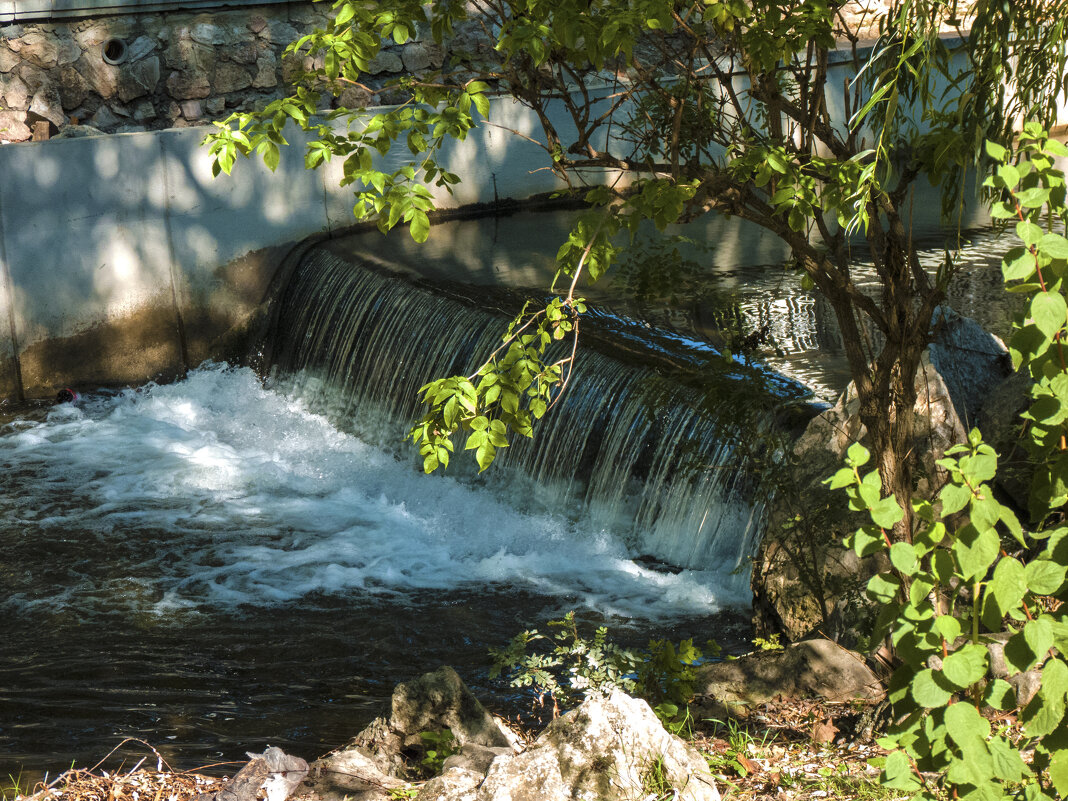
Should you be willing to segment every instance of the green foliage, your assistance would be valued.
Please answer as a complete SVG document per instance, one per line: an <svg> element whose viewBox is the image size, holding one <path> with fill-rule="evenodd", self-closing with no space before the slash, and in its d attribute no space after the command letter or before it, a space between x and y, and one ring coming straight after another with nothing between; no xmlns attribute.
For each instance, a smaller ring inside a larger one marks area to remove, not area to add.
<svg viewBox="0 0 1068 801"><path fill-rule="evenodd" d="M894 397L908 395L908 384L927 336L927 324L952 274L951 265L933 285L904 267L915 262L913 240L901 211L916 177L924 170L944 186L947 211L959 198L960 174L984 161L983 138L1011 141L1011 124L1022 110L1050 121L1066 88L1067 55L1062 43L1068 0L1032 0L981 4L966 39L964 58L953 58L939 33L957 23L957 0L895 0L879 13L880 42L865 53L836 0L640 0L458 2L454 0L332 0L333 20L290 45L286 58L318 65L300 76L291 93L256 112L233 114L208 137L215 174L232 171L238 156L256 155L275 170L289 129L312 132L304 160L309 169L341 159L343 184L355 188L355 217L375 220L383 232L405 223L416 241L427 238L434 201L460 181L440 160L441 148L489 120L492 93L503 94L528 107L542 124L540 133L512 132L545 149L546 163L573 194L583 192L595 213L580 222L558 252L558 269L570 288L516 318L503 346L473 375L433 379L422 390L430 411L410 432L428 472L447 465L460 437L483 470L512 436L531 436L534 424L568 383L582 303L575 293L579 280L597 280L618 257L617 232L635 233L644 219L663 227L716 209L760 225L788 244L805 285L826 293L844 331L847 353L887 486L907 487L906 451L894 452L887 419L908 427L908 415L889 413ZM443 68L386 79L365 74L386 41L401 44L426 35L452 55ZM888 263L877 265L887 302L878 304L853 284L848 238L860 232ZM848 46L855 75L844 87L828 73L833 50ZM855 315L866 315L885 341L881 355L865 351ZM367 92L375 108L327 108L351 86ZM571 355L557 360L546 355L545 338L571 337ZM463 49L480 35L495 55ZM846 121L830 119L828 107L845 108Z"/></svg>
<svg viewBox="0 0 1068 801"><path fill-rule="evenodd" d="M695 668L704 655L689 639L681 641L677 646L666 640L651 640L645 651L623 648L609 639L607 627L598 627L591 639L581 635L572 611L562 619L547 622L556 632L545 636L536 630L522 631L503 649L490 648L490 655L493 661L490 676L507 675L513 687L531 687L541 696L547 695L557 707L568 707L578 703L589 691L606 693L616 688L647 700L664 724L678 729L688 724L684 708L694 695ZM538 644L538 651L528 652L533 644Z"/></svg>
<svg viewBox="0 0 1068 801"><path fill-rule="evenodd" d="M473 450L481 472L491 464L499 448L507 447L509 432L531 438L533 421L544 415L568 379L574 359L574 346L570 356L550 362L546 354L551 344L570 335L577 346L578 317L586 308L582 298L569 297L565 299L554 298L542 309L528 314L527 304L508 327L501 346L470 377L454 376L435 380L419 389L431 410L411 429L409 436L418 445L425 472L430 473L438 467L447 467L454 448L452 437L456 432L466 432L465 450Z"/></svg>
<svg viewBox="0 0 1068 801"><path fill-rule="evenodd" d="M921 500L912 506L917 524L909 538L895 541L888 532L904 515L895 498L882 496L877 472L861 473L871 454L859 443L850 447L845 466L827 483L848 493L851 509L868 512L872 523L856 531L847 542L861 557L884 552L893 568L870 579L867 595L882 606L874 635L887 638L903 663L891 679L889 696L898 720L881 743L892 750L880 774L884 786L913 793L913 798L1023 798L1034 801L1068 794L1068 719L1065 714L1068 679L1068 617L1060 610L1068 595L1065 580L1068 556L1062 544L1068 529L1056 512L1068 499L1058 476L1068 465L1065 431L1068 368L1061 349L1068 317L1063 282L1068 269L1064 175L1054 167L1052 157L1068 155L1068 150L1035 125L1026 125L1017 154L991 142L986 147L997 168L986 186L1000 194L994 217L1013 221L1022 245L1005 254L1003 272L1012 289L1031 294L1031 303L1011 342L1014 365L1028 368L1034 381L1032 406L1025 416L1030 450L1039 467L1030 500L1036 530L1026 532L1011 509L999 502L990 483L997 474L997 455L973 429L966 445L953 446L939 464L949 475L936 504ZM1035 698L1020 709L1010 683L989 676L988 634L1005 630L1010 636L1003 650L1009 676L1034 669L1041 671L1041 687ZM1023 733L1014 738L1006 727L991 725L989 710L1016 711Z"/></svg>
<svg viewBox="0 0 1068 801"><path fill-rule="evenodd" d="M663 757L657 757L643 768L641 776L641 787L643 801L675 801L678 797L678 792L667 777Z"/></svg>
<svg viewBox="0 0 1068 801"><path fill-rule="evenodd" d="M780 634L773 634L766 638L762 637L754 637L753 644L756 649L760 651L780 651L785 648L780 642Z"/></svg>
<svg viewBox="0 0 1068 801"><path fill-rule="evenodd" d="M420 763L432 774L436 775L441 773L445 760L459 751L452 731L448 729L439 731L428 731L420 732L420 737L426 749L424 757Z"/></svg>
<svg viewBox="0 0 1068 801"><path fill-rule="evenodd" d="M12 801L31 794L31 789L28 784L23 779L21 770L17 776L7 774L7 780L6 784L0 783L0 801Z"/></svg>

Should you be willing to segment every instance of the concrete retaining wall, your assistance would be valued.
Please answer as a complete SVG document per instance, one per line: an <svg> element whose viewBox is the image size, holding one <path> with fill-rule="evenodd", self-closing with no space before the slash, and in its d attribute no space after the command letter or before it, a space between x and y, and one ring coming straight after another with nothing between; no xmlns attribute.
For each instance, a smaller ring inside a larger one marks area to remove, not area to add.
<svg viewBox="0 0 1068 801"><path fill-rule="evenodd" d="M0 397L48 396L61 386L133 383L172 376L208 357L211 341L246 317L261 300L279 261L292 244L312 234L343 230L353 225L351 188L340 189L341 163L315 171L304 170L300 132L294 133L275 174L256 161L239 161L232 176L212 177L209 154L200 144L208 128L169 130L0 146ZM457 206L507 197L522 198L559 188L534 145L489 126L445 153L449 169L464 177L454 196L439 196L442 206ZM504 100L497 102L493 117L504 126L534 134L535 121L518 106Z"/></svg>

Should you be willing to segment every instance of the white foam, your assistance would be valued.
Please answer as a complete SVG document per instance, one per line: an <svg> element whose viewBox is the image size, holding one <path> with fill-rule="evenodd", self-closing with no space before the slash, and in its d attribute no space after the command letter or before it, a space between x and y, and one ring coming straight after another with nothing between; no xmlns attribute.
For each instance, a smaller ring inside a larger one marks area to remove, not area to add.
<svg viewBox="0 0 1068 801"><path fill-rule="evenodd" d="M42 424L9 426L0 438L0 470L19 470L18 499L5 501L24 511L18 522L25 537L39 537L44 545L60 530L70 537L91 538L98 558L108 560L108 581L76 580L46 597L16 596L17 603L39 606L108 603L167 612L214 606L285 603L317 593L360 596L474 588L491 591L518 588L627 617L657 618L708 613L744 600L723 589L738 584L712 572L658 573L634 562L620 538L561 516L520 514L506 495L439 476L427 477L387 452L344 433L284 395L264 389L252 371L207 364L179 383L110 395L90 395L79 408L57 406Z"/></svg>

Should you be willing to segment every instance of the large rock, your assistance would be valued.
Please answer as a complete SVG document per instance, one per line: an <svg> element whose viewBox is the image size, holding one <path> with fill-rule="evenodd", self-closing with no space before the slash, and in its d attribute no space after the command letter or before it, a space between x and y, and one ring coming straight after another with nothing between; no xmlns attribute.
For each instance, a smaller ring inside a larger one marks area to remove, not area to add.
<svg viewBox="0 0 1068 801"><path fill-rule="evenodd" d="M76 68L86 80L90 88L103 99L107 100L114 96L117 92L119 80L119 70L116 66L110 65L103 61L98 47L93 51L88 52L76 63Z"/></svg>
<svg viewBox="0 0 1068 801"><path fill-rule="evenodd" d="M978 424L984 438L999 454L998 471L996 483L1010 497L1020 510L1028 510L1030 490L1034 474L1034 466L1023 444L1021 433L1023 421L1020 416L1032 403L1031 390L1034 383L1027 372L1017 372L1007 378L987 393L979 413Z"/></svg>
<svg viewBox="0 0 1068 801"><path fill-rule="evenodd" d="M617 691L606 697L593 693L579 708L553 721L527 750L518 755L497 757L477 791L465 790L461 796L427 796L442 801L471 797L480 801L570 801L574 799L611 799L615 801L638 801L672 788L678 801L718 801L719 794L706 762L695 749L665 730L646 702Z"/></svg>
<svg viewBox="0 0 1068 801"><path fill-rule="evenodd" d="M208 97L211 93L211 85L206 75L198 72L186 72L174 71L167 78L166 85L168 93L177 100L203 99Z"/></svg>
<svg viewBox="0 0 1068 801"><path fill-rule="evenodd" d="M742 711L778 697L793 699L817 698L829 701L878 700L885 695L881 681L867 666L861 656L824 638L794 643L781 650L756 652L740 658L699 666L694 684L698 696L697 707L711 706L714 711Z"/></svg>
<svg viewBox="0 0 1068 801"><path fill-rule="evenodd" d="M829 490L822 482L840 468L847 449L854 441L864 441L867 433L859 418L859 401L852 383L835 406L812 419L780 468L779 485L771 505L767 530L754 563L752 586L754 597L754 623L760 633L783 632L791 640L798 640L818 630L852 648L874 619L873 608L863 589L873 574L889 567L883 553L862 561L843 545L843 538L865 522L865 516L849 511L845 492ZM936 464L949 447L966 440L966 433L952 401L949 389L931 363L926 359L916 375L915 438L911 448L921 455L917 492L922 497L932 497L946 481L946 474Z"/></svg>
<svg viewBox="0 0 1068 801"><path fill-rule="evenodd" d="M300 795L304 797L311 797L326 801L386 801L392 797L390 791L405 786L405 781L382 770L374 758L361 748L347 748L315 762L311 767L306 784Z"/></svg>
<svg viewBox="0 0 1068 801"><path fill-rule="evenodd" d="M407 737L416 736L425 731L451 730L459 746L469 743L492 747L507 747L511 744L494 719L465 685L455 670L450 667L443 667L434 672L426 674L410 682L397 685L392 696L389 726L392 731Z"/></svg>
<svg viewBox="0 0 1068 801"><path fill-rule="evenodd" d="M257 71L252 81L252 86L257 89L265 89L272 88L278 85L278 62L275 54L271 51L265 51L256 61L256 67Z"/></svg>
<svg viewBox="0 0 1068 801"><path fill-rule="evenodd" d="M976 321L958 314L944 305L936 311L932 323L938 334L929 349L930 360L946 384L958 415L967 429L974 427L979 419L979 412L991 390L1012 374L1011 360L1003 341L987 331Z"/></svg>
<svg viewBox="0 0 1068 801"><path fill-rule="evenodd" d="M389 719L379 717L363 730L350 744L316 763L312 769L311 786L320 798L341 800L347 795L351 801L378 801L390 789L401 786L410 773L410 757L423 749L421 733L450 730L460 750L447 764L446 768L478 773L480 780L491 762L500 755L514 753L509 739L494 719L464 684L457 672L448 666L396 686L393 694Z"/></svg>

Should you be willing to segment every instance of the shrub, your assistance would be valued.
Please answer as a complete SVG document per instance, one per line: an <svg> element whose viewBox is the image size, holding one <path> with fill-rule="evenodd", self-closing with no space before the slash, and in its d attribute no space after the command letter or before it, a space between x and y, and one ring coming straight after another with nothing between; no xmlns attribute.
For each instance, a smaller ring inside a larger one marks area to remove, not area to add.
<svg viewBox="0 0 1068 801"><path fill-rule="evenodd" d="M1068 359L1064 346L1068 309L1063 292L1068 263L1064 174L1054 167L1053 156L1068 156L1068 150L1035 125L1027 125L1016 155L988 142L987 151L998 167L985 186L1001 195L992 208L994 218L1013 221L1022 245L1008 251L1001 265L1009 290L1031 294L1026 317L1018 323L1010 348L1015 367L1028 369L1034 381L1031 408L1024 415L1026 440L1037 470L1030 501L1034 530L1024 530L1013 511L998 501L991 485L997 470L997 454L973 429L966 444L950 449L940 464L951 477L935 502L913 502L916 525L908 538L894 541L890 533L905 514L894 497L882 497L878 472L861 473L870 453L858 443L849 448L845 467L828 480L832 488L845 488L853 510L868 512L872 522L856 531L846 542L862 557L886 551L893 569L871 578L866 593L883 607L876 624L875 640L888 639L901 663L891 678L889 693L896 721L880 744L890 750L880 778L886 787L910 791L919 799L1046 799L1068 795L1068 719L1065 714L1068 691L1068 621L1063 613L1068 537L1062 509L1068 501ZM1040 670L1041 682L1037 695L1021 709L1009 682L989 676L989 633L1008 632L1004 653L1009 674Z"/></svg>

